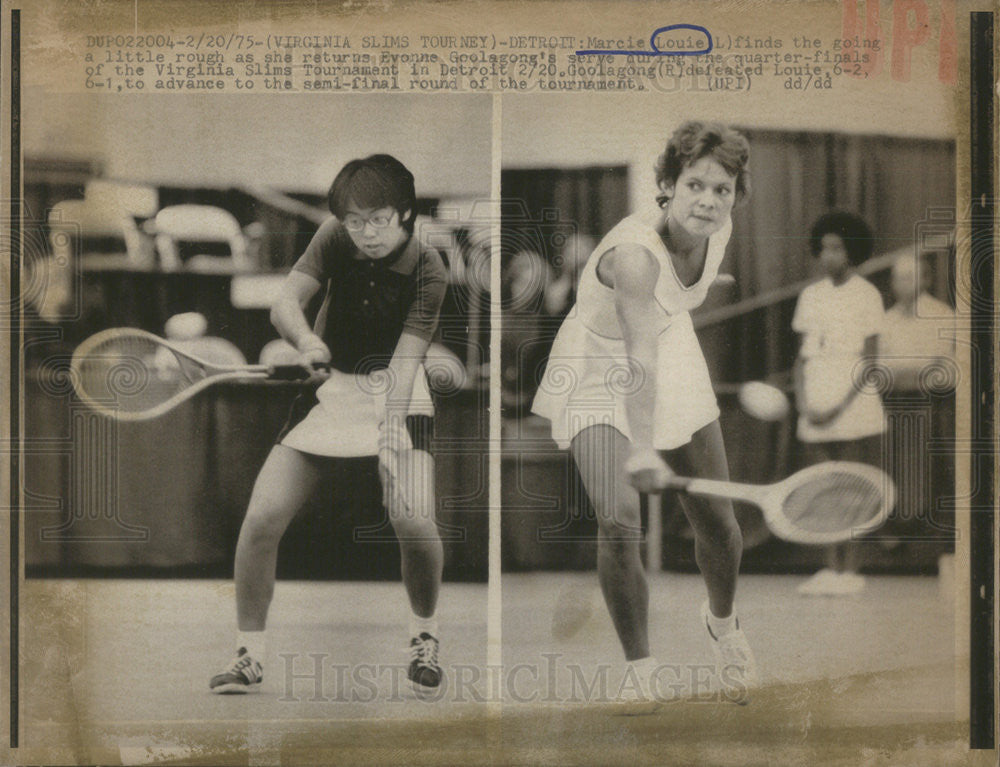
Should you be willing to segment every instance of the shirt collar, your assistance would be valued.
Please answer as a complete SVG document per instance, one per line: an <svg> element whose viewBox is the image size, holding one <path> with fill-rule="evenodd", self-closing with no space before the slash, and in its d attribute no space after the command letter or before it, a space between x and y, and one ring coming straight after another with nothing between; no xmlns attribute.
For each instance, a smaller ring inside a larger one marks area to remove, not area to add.
<svg viewBox="0 0 1000 767"><path fill-rule="evenodd" d="M377 268L395 271L404 274L411 274L419 257L419 243L417 238L414 234L410 234L404 243L384 257L377 259L370 259L362 254L362 258L356 260L367 261ZM360 252L355 245L355 252Z"/></svg>

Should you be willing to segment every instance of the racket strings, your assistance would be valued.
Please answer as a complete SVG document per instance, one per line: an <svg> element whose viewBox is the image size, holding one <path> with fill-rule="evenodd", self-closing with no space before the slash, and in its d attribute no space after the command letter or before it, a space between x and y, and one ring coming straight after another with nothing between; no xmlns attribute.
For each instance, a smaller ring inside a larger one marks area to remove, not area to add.
<svg viewBox="0 0 1000 767"><path fill-rule="evenodd" d="M883 489L868 477L845 471L832 471L827 474L811 477L788 493L782 505L782 512L787 519L801 529L813 533L825 533L864 527L880 516L882 512L884 497Z"/></svg>
<svg viewBox="0 0 1000 767"><path fill-rule="evenodd" d="M77 389L84 399L104 410L126 413L142 413L156 408L206 377L209 372L200 363L153 340L139 335L123 335L108 338L74 358Z"/></svg>

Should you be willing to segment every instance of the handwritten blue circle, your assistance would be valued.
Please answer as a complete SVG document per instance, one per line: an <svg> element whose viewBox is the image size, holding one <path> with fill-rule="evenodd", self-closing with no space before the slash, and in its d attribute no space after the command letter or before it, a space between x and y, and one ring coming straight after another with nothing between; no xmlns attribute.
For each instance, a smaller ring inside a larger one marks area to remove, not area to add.
<svg viewBox="0 0 1000 767"><path fill-rule="evenodd" d="M650 35L650 42L651 50L614 50L592 49L576 51L576 55L619 55L642 56L688 56L703 55L712 51L714 46L710 32L704 26L682 23L659 27ZM656 38L662 33L680 29L684 29L703 33L706 38L707 48L687 51L661 51L656 44Z"/></svg>

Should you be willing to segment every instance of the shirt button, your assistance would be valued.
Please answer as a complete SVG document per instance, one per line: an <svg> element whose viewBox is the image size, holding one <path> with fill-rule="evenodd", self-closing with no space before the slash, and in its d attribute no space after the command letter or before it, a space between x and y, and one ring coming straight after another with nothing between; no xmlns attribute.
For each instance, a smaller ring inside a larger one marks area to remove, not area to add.
<svg viewBox="0 0 1000 767"><path fill-rule="evenodd" d="M363 302L364 307L369 305L369 300L365 299Z"/></svg>
<svg viewBox="0 0 1000 767"><path fill-rule="evenodd" d="M371 286L369 287L373 287L375 286L375 282L374 281L370 281L369 285Z"/></svg>

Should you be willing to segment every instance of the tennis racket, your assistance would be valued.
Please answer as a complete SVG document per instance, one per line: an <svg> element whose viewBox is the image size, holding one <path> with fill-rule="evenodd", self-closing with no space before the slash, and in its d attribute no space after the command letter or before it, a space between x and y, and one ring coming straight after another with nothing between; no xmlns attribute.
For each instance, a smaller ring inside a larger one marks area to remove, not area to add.
<svg viewBox="0 0 1000 767"><path fill-rule="evenodd" d="M93 410L120 421L144 421L159 417L211 386L226 381L257 379L291 381L309 379L309 371L298 365L219 365L203 360L171 342L143 330L128 328L115 328L100 332L86 339L74 351L70 369L72 383L80 399Z"/></svg>
<svg viewBox="0 0 1000 767"><path fill-rule="evenodd" d="M783 481L769 485L755 485L733 482L672 476L663 489L674 489L693 494L721 497L752 503L762 510L766 523L776 535L788 541L810 544L829 544L848 540L855 536L875 530L883 524L895 503L896 493L892 480L881 470L867 464L834 461L821 463L797 472Z"/></svg>

